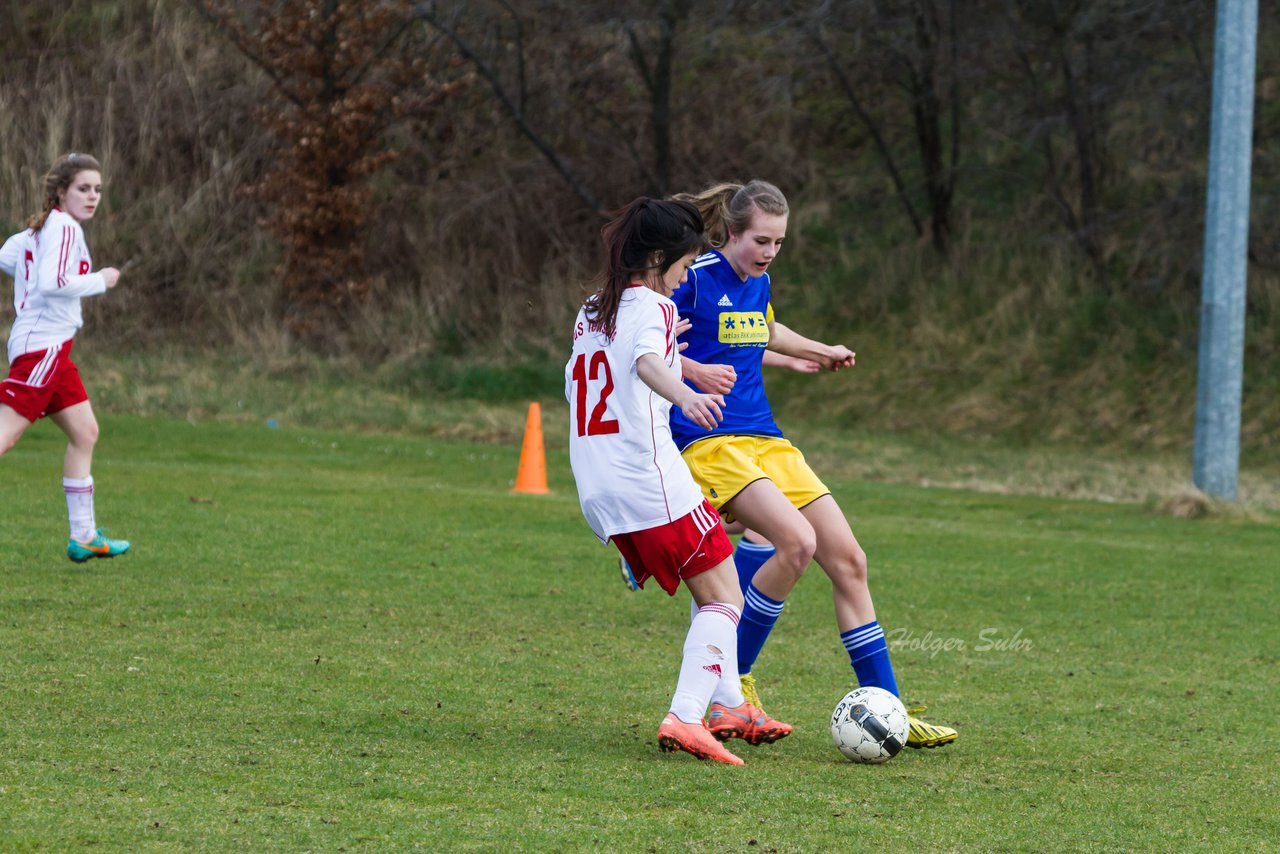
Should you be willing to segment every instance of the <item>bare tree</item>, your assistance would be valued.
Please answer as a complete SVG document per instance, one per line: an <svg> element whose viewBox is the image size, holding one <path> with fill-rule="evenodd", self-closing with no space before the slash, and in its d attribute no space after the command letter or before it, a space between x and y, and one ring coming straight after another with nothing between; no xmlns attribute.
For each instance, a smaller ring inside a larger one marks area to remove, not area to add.
<svg viewBox="0 0 1280 854"><path fill-rule="evenodd" d="M505 113L509 116L522 136L542 155L584 205L595 211L603 211L604 207L573 166L547 135L535 128L529 110L529 96L525 54L525 26L520 14L505 0L498 0L504 15L483 23L488 25L488 32L470 36L465 28L467 3L442 3L432 0L414 5L413 16L445 36L488 84ZM493 45L509 46L513 67L506 76L493 56L498 52Z"/></svg>
<svg viewBox="0 0 1280 854"><path fill-rule="evenodd" d="M952 237L952 210L960 157L961 115L956 0L912 0L908 4L872 2L853 5L824 2L810 17L805 28L807 40L815 46L858 122L867 130L914 231L923 237L926 225L913 200L915 194L885 131L886 119L874 117L861 88L879 89L882 76L906 95L920 168L920 187L926 202L930 240L939 254L947 255ZM861 50L834 48L835 41L858 42Z"/></svg>
<svg viewBox="0 0 1280 854"><path fill-rule="evenodd" d="M1098 21L1090 0L1052 0L1018 8L1011 22L1019 35L1010 42L1029 91L1029 101L1039 116L1030 136L1042 151L1045 187L1072 237L1100 277L1106 276L1106 259L1100 243L1099 195L1108 167L1104 125L1109 92L1117 81L1100 78L1098 66Z"/></svg>
<svg viewBox="0 0 1280 854"><path fill-rule="evenodd" d="M286 322L290 329L315 345L324 342L329 323L367 295L374 282L365 265L363 229L370 216L372 197L366 181L395 155L380 144L385 130L399 117L451 92L449 85L433 85L421 55L407 55L398 49L413 19L408 3L396 0L374 3L340 0L188 0L204 19L218 29L271 80L282 103L261 108L259 118L278 144L272 167L251 190L275 209L264 225L284 244L284 258L279 270L286 297Z"/></svg>
<svg viewBox="0 0 1280 854"><path fill-rule="evenodd" d="M488 84L502 111L584 205L595 211L604 211L600 187L591 185L590 169L576 163L568 150L582 146L556 130L548 114L539 115L530 90L535 81L545 88L553 86L594 122L573 129L615 142L625 153L650 195L663 196L671 192L672 158L672 90L677 36L692 10L692 0L660 0L652 17L629 15L612 4L552 3L541 11L539 18L573 16L579 26L563 36L558 52L574 59L558 68L567 78L550 82L548 68L530 68L529 53L533 49L529 21L511 1L496 0L489 10L472 2L418 2L413 13L423 23L445 36ZM626 93L637 79L645 94L643 110ZM648 137L648 151L636 141Z"/></svg>
<svg viewBox="0 0 1280 854"><path fill-rule="evenodd" d="M692 4L691 0L663 0L658 9L658 24L653 49L653 62L649 61L634 21L627 21L625 28L633 60L649 95L650 118L649 122L653 143L653 168L649 178L651 195L662 197L671 193L671 95L673 52L677 28L689 14Z"/></svg>
<svg viewBox="0 0 1280 854"><path fill-rule="evenodd" d="M1029 4L1006 4L991 20L997 29L993 68L1010 69L1022 92L1009 100L1017 118L1004 125L995 115L991 121L1038 156L1044 195L1101 283L1111 281L1122 269L1155 268L1175 275L1188 267L1187 246L1198 245L1193 235L1199 219L1187 220L1187 211L1196 210L1202 186L1187 187L1207 140L1207 110L1210 76L1199 42L1212 28L1212 6L1191 0L1146 0L1140 4L1101 0L1048 0ZM1145 175L1159 180L1135 178L1135 165Z"/></svg>

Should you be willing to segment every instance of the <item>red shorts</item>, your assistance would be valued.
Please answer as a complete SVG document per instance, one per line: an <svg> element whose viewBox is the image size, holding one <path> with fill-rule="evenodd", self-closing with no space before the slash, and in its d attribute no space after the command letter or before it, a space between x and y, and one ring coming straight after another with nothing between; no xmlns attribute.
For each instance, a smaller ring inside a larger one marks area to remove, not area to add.
<svg viewBox="0 0 1280 854"><path fill-rule="evenodd" d="M706 499L689 514L668 524L653 528L612 536L611 540L626 559L640 587L652 576L668 594L674 596L682 579L690 578L715 567L732 555L733 547L721 524L719 515Z"/></svg>
<svg viewBox="0 0 1280 854"><path fill-rule="evenodd" d="M21 355L11 363L7 380L0 381L0 403L7 405L31 422L89 399L78 370L70 356L73 341L69 339L58 347Z"/></svg>

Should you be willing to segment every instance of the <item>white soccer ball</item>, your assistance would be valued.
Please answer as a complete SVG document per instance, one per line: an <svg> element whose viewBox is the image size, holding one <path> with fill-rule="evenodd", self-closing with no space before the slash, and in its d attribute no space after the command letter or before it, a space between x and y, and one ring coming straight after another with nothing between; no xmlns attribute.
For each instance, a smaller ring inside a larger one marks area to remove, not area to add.
<svg viewBox="0 0 1280 854"><path fill-rule="evenodd" d="M898 754L906 744L909 727L907 712L901 701L889 691L875 687L862 687L847 693L836 706L831 718L831 733L837 747L849 760L862 763L875 764L884 762Z"/></svg>

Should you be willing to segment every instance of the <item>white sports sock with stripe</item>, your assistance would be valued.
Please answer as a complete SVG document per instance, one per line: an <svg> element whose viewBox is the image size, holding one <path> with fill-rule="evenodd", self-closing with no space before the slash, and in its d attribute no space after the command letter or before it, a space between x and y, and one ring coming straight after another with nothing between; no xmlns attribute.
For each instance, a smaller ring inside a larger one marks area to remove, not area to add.
<svg viewBox="0 0 1280 854"><path fill-rule="evenodd" d="M740 682L737 671L737 626L741 612L734 606L722 603L710 603L697 611L685 640L683 660L676 690L669 710L686 723L700 723L714 694L737 694L739 700L731 705L736 706L742 703Z"/></svg>
<svg viewBox="0 0 1280 854"><path fill-rule="evenodd" d="M84 478L62 478L67 504L71 538L81 542L90 542L96 535L96 528L94 508L94 493L93 478L91 476Z"/></svg>

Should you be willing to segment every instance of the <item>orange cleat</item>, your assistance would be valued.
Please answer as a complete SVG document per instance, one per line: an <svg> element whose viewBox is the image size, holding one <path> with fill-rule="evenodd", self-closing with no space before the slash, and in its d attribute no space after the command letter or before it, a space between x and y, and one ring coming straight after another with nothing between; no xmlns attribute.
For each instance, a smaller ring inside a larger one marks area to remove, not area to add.
<svg viewBox="0 0 1280 854"><path fill-rule="evenodd" d="M725 741L731 738L739 738L754 746L774 742L789 735L794 729L791 725L771 718L762 710L748 702L744 702L741 706L731 708L718 703L712 703L708 717L708 730L718 740Z"/></svg>
<svg viewBox="0 0 1280 854"><path fill-rule="evenodd" d="M668 713L658 730L658 746L665 752L685 751L700 759L711 760L733 765L744 765L743 760L724 748L711 734L702 723L689 724L682 721L672 713Z"/></svg>

